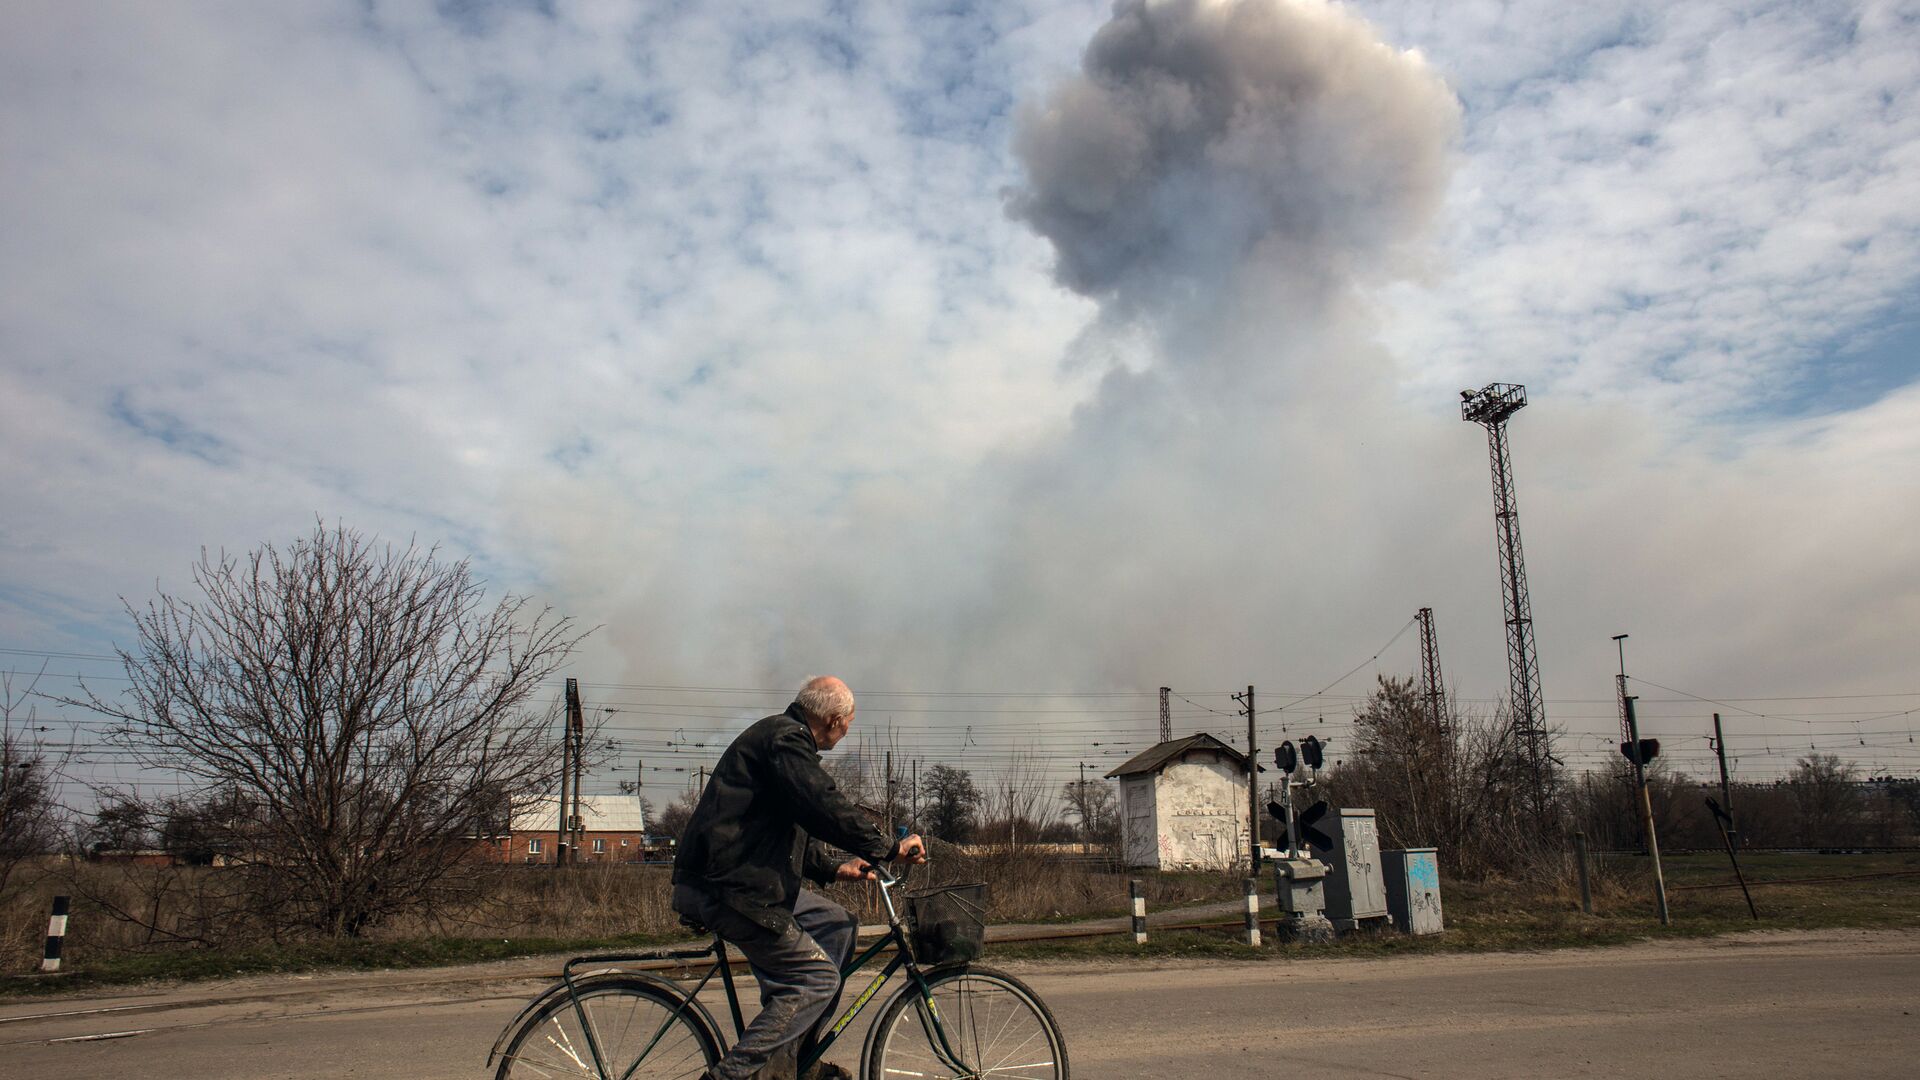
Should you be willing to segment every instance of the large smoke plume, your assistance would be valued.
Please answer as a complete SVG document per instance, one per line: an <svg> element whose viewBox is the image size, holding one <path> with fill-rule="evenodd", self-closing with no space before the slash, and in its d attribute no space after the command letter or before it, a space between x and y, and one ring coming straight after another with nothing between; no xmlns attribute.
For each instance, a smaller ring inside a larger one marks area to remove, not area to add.
<svg viewBox="0 0 1920 1080"><path fill-rule="evenodd" d="M1389 371L1372 343L1357 287L1414 251L1443 191L1459 112L1451 93L1417 55L1383 45L1359 18L1319 0L1122 2L1086 50L1081 69L1020 115L1014 147L1027 179L1007 196L1008 210L1054 246L1059 282L1098 301L1099 315L1077 348L1092 356L1124 355L1063 432L1037 446L991 460L952 490L870 490L849 507L845 525L781 555L754 584L728 581L730 610L686 599L662 606L694 615L706 638L723 625L734 644L765 663L741 676L788 681L792 666L852 668L864 685L1062 688L1234 683L1256 672L1322 672L1412 612L1419 582L1445 563L1401 550L1408 517L1443 495L1411 464L1428 455L1408 442L1434 423L1384 421ZM656 672L663 657L738 671L740 656L689 655L678 625L645 618L609 631ZM1467 491L1481 491L1472 439L1454 438Z"/></svg>
<svg viewBox="0 0 1920 1080"><path fill-rule="evenodd" d="M1328 289L1342 288L1351 274L1378 266L1422 234L1446 186L1448 146L1459 120L1454 98L1418 56L1383 45L1360 19L1318 0L1124 0L1087 48L1082 70L1021 116L1015 147L1029 181L1010 196L1010 210L1054 245L1062 284L1127 309L1178 315L1233 286L1235 273L1252 264L1287 270L1296 283Z"/></svg>

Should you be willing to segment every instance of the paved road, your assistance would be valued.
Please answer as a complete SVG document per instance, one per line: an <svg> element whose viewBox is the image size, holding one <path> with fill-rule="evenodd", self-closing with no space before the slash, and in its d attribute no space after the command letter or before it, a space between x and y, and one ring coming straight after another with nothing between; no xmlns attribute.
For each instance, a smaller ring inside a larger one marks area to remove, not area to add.
<svg viewBox="0 0 1920 1080"><path fill-rule="evenodd" d="M1920 932L1827 932L1747 935L1728 939L1539 954L1249 963L1166 963L1145 967L1025 964L1018 969L1047 999L1067 1031L1075 1075L1086 1080L1125 1077L1642 1077L1915 1076L1920 1067ZM412 973L244 980L162 994L10 1004L0 1011L0 1077L127 1076L151 1080L354 1077L426 1079L480 1076L487 1045L533 987L524 964ZM84 1042L54 1041L128 1031L143 1034Z"/></svg>

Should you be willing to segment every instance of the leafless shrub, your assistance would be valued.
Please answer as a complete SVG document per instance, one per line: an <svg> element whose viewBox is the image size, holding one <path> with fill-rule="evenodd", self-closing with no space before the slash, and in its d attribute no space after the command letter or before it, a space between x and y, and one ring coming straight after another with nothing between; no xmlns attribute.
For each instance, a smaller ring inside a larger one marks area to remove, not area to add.
<svg viewBox="0 0 1920 1080"><path fill-rule="evenodd" d="M35 690L32 682L17 688L9 675L0 675L0 896L4 896L17 871L29 860L58 849L64 816L57 800L57 763L44 748L34 710L23 703Z"/></svg>
<svg viewBox="0 0 1920 1080"><path fill-rule="evenodd" d="M1334 805L1375 807L1385 844L1396 847L1437 846L1450 873L1470 878L1508 872L1554 859L1566 844L1558 829L1541 822L1532 807L1525 753L1517 734L1503 715L1486 716L1462 712L1449 700L1442 708L1443 729L1436 728L1430 708L1409 678L1382 676L1374 694L1356 711L1355 743L1326 778L1325 797Z"/></svg>
<svg viewBox="0 0 1920 1080"><path fill-rule="evenodd" d="M434 550L378 544L349 529L318 526L283 552L268 544L245 558L203 555L192 571L199 598L163 595L140 610L128 607L139 634L137 647L119 652L131 686L124 698L104 699L89 691L82 704L116 720L111 738L146 766L180 774L200 801L224 798L234 811L216 829L245 883L246 905L282 929L357 937L384 920L450 902L469 889L471 838L494 830L511 799L548 791L559 766L547 719L528 707L539 684L557 671L579 639L569 621L510 596L489 607L467 562L443 563Z"/></svg>

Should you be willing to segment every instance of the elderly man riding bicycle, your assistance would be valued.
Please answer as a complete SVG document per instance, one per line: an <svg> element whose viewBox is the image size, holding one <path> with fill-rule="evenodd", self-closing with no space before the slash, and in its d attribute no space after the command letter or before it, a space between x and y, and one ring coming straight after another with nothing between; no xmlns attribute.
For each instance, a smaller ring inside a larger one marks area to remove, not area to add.
<svg viewBox="0 0 1920 1080"><path fill-rule="evenodd" d="M820 754L843 740L856 714L853 694L842 680L824 675L808 680L785 712L761 719L735 739L719 760L683 834L673 867L673 906L685 919L710 929L745 954L761 989L762 1010L731 1049L704 1074L716 1080L785 1075L819 1034L841 992L842 968L853 953L858 922L841 906L800 886L802 876L819 884L870 877L872 861L925 862L925 848L918 835L894 841L852 804L821 765ZM820 1065L814 1077L851 1076L836 1065ZM829 843L855 856L843 861L830 855Z"/></svg>

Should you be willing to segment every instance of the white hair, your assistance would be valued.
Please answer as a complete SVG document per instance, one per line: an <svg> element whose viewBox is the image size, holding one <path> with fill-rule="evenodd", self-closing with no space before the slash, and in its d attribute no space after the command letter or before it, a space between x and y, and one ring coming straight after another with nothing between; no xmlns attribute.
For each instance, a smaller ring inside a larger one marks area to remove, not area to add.
<svg viewBox="0 0 1920 1080"><path fill-rule="evenodd" d="M854 712L854 697L850 689L839 679L829 676L817 676L808 679L796 696L796 701L809 716L822 721L828 721Z"/></svg>

